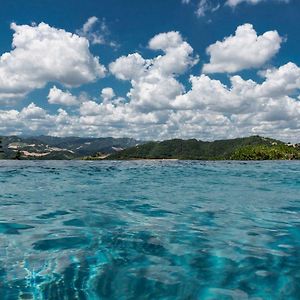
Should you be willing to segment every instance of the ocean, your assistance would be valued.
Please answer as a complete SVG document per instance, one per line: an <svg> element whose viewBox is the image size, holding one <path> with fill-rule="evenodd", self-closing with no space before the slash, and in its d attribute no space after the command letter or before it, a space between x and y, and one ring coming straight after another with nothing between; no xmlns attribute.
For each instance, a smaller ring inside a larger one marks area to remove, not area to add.
<svg viewBox="0 0 300 300"><path fill-rule="evenodd" d="M294 161L236 162L228 161L209 162L191 161L5 161L0 162L0 300L29 299L114 299L118 300L137 299L173 300L180 299L239 299L300 299L300 162Z"/></svg>

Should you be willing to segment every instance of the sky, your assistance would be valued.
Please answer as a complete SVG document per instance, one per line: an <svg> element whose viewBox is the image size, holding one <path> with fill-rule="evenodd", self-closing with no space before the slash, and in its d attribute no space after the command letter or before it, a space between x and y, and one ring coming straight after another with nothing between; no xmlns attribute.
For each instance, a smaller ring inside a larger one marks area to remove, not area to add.
<svg viewBox="0 0 300 300"><path fill-rule="evenodd" d="M258 135L276 138L289 142L300 142L300 1L296 0L112 0L15 0L1 3L0 20L0 135L36 135L102 137L129 137L146 140L160 140L174 138L213 140Z"/></svg>

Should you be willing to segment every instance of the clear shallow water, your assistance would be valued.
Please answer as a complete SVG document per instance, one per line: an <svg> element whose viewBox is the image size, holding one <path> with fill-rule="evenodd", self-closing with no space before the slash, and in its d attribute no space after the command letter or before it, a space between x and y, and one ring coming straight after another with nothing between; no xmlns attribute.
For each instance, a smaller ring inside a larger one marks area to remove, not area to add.
<svg viewBox="0 0 300 300"><path fill-rule="evenodd" d="M211 299L300 299L300 162L176 162L172 161L110 162L44 162L0 161L0 300L30 299Z"/></svg>

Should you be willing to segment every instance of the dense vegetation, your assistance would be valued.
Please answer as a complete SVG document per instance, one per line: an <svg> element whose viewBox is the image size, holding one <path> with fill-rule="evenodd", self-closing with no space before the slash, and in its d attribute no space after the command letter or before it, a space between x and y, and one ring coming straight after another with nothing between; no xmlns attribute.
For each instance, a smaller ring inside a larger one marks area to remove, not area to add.
<svg viewBox="0 0 300 300"><path fill-rule="evenodd" d="M300 159L300 145L289 145L277 140L256 136L226 140L220 140L212 142L199 141L195 139L186 140L176 139L159 142L154 142L142 143L132 139L128 139L98 138L100 139L71 137L65 138L42 136L33 138L5 137L2 140L2 144L4 153L0 154L0 158L13 159L32 159L47 160L59 159L68 160L73 159L96 160L108 159L115 160L146 159L170 159L193 160L273 160Z"/></svg>
<svg viewBox="0 0 300 300"><path fill-rule="evenodd" d="M285 160L300 159L300 147L295 148L290 146L284 145L275 145L271 146L261 145L256 146L248 146L242 147L238 149L231 155L230 159L235 160Z"/></svg>
<svg viewBox="0 0 300 300"><path fill-rule="evenodd" d="M258 136L254 136L250 137L227 140L222 140L211 142L207 142L199 141L195 139L187 140L176 139L159 142L151 142L133 147L124 150L110 155L108 159L124 160L129 159L171 159L194 160L253 160L286 159L300 159L300 148L286 145L282 142L273 139L265 138Z"/></svg>

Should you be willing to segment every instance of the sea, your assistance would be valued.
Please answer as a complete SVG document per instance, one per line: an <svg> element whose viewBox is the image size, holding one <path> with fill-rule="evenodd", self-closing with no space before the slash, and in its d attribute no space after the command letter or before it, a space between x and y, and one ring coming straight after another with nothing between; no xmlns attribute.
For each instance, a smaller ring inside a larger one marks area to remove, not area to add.
<svg viewBox="0 0 300 300"><path fill-rule="evenodd" d="M300 299L300 161L286 161L235 162L231 161L150 161L15 161L1 160L0 165L0 300L38 299L65 300L71 299L108 300L147 299L162 300L283 299Z"/></svg>

